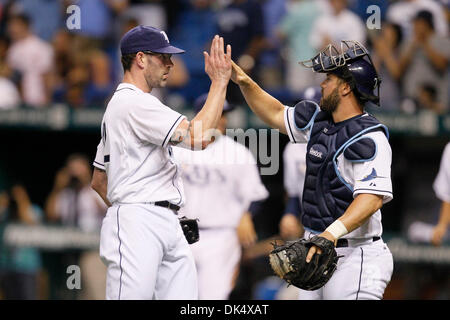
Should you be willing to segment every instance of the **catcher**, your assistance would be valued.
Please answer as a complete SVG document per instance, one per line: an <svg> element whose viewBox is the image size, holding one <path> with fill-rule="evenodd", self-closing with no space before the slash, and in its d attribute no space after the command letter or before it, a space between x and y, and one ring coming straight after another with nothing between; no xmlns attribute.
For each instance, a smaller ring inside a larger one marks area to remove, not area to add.
<svg viewBox="0 0 450 320"><path fill-rule="evenodd" d="M232 81L238 85L252 111L269 125L288 135L292 143L307 143L306 170L303 192L301 221L305 230L304 239L286 243L282 246L276 246L270 256L270 262L275 272L289 283L300 288L299 299L381 299L393 273L393 256L382 239L381 206L393 198L390 170L392 156L386 127L364 110L367 103L379 104L379 90L380 80L366 48L356 41L342 41L339 49L330 44L310 60L302 62L303 66L312 68L314 72L325 73L326 77L321 84L322 96L319 105L312 101L303 100L293 107L285 106L258 86L239 66L233 64Z"/></svg>

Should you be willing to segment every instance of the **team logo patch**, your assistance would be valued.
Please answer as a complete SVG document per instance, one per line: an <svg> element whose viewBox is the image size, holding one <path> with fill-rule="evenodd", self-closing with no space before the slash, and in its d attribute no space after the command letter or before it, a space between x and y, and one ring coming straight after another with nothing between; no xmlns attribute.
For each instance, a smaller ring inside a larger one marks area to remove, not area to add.
<svg viewBox="0 0 450 320"><path fill-rule="evenodd" d="M369 175L367 175L363 178L357 181L359 181L364 182L372 180L376 178L386 178L388 177L378 176L376 171L374 167Z"/></svg>

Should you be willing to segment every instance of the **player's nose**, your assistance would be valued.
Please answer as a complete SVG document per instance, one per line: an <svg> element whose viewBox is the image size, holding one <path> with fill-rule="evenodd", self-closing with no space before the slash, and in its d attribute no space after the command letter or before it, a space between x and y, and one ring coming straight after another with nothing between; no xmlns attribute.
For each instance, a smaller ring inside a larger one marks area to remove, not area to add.
<svg viewBox="0 0 450 320"><path fill-rule="evenodd" d="M165 58L165 65L170 68L171 68L175 65L174 64L171 58L167 58L166 60Z"/></svg>

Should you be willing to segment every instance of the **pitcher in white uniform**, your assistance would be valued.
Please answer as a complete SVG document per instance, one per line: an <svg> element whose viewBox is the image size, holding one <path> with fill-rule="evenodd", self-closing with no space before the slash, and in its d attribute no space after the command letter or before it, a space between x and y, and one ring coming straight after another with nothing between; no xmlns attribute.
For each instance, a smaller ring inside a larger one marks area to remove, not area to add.
<svg viewBox="0 0 450 320"><path fill-rule="evenodd" d="M124 78L109 102L103 118L101 131L102 136L94 163L95 169L92 184L93 188L111 205L103 221L101 233L100 254L107 267L106 299L198 299L196 270L192 254L179 223L177 212L184 202L185 198L178 167L173 159L171 145L178 145L192 149L204 149L210 142L210 130L216 127L221 115L231 71L231 46L224 51L223 37L215 36L212 42L210 53L204 52L205 70L211 80L211 87L203 109L190 122L182 115L165 105L150 93L153 88L164 87L172 66L171 55L185 52L171 45L165 32L152 27L138 26L126 33L121 40L120 45L124 70Z"/></svg>
<svg viewBox="0 0 450 320"><path fill-rule="evenodd" d="M200 241L190 246L193 252L198 274L199 292L199 299L206 300L223 300L228 298L239 270L241 254L241 246L249 246L255 242L256 236L252 221L251 204L264 199L269 195L261 180L255 159L250 151L243 145L225 135L227 119L225 114L233 109L233 106L225 102L222 116L218 126L221 135L216 136L215 141L203 151L192 151L180 148L173 148L175 160L180 163L183 183L187 199L184 207L180 209L179 214L198 220L200 235ZM200 109L206 99L206 95L202 95L195 102L196 112Z"/></svg>

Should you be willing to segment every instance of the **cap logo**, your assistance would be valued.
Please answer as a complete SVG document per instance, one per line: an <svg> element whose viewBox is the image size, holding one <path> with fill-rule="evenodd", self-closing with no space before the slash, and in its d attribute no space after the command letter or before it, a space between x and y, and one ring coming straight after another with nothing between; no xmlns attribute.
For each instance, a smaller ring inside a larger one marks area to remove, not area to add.
<svg viewBox="0 0 450 320"><path fill-rule="evenodd" d="M164 31L160 31L160 32L164 37L167 42L168 44L169 42L169 40L167 35Z"/></svg>

